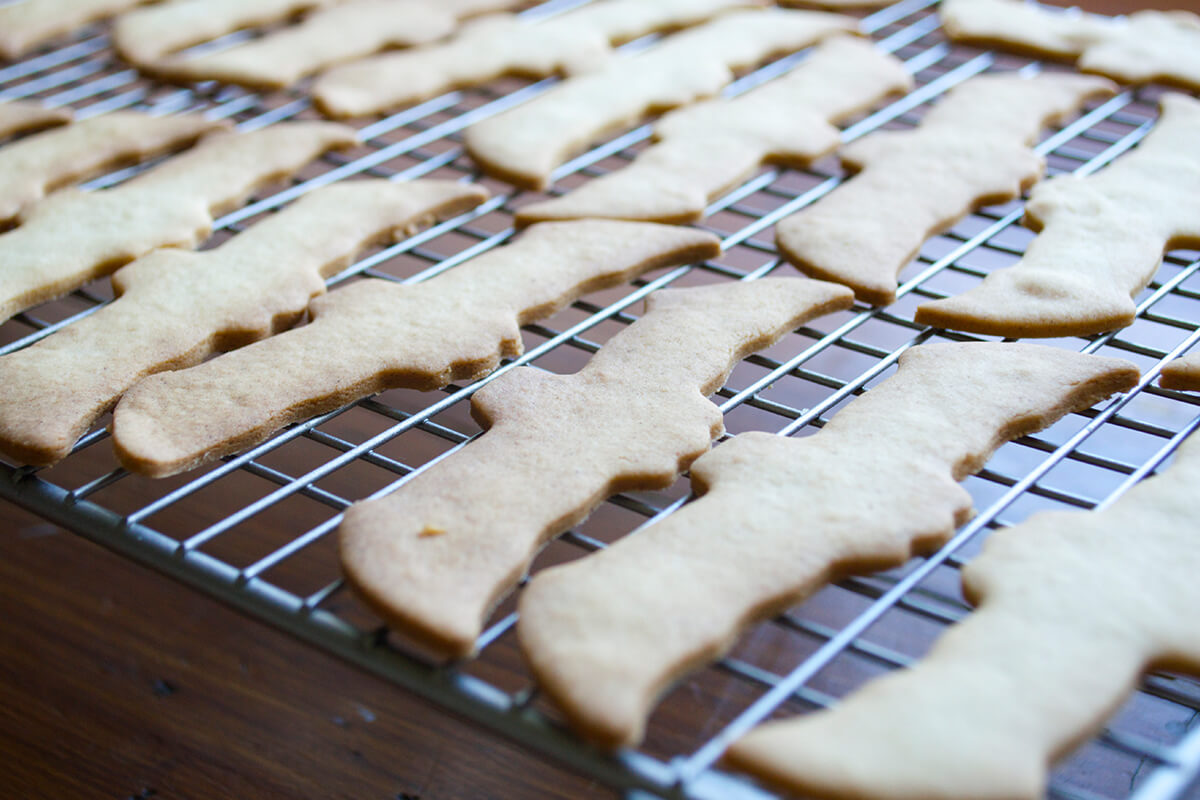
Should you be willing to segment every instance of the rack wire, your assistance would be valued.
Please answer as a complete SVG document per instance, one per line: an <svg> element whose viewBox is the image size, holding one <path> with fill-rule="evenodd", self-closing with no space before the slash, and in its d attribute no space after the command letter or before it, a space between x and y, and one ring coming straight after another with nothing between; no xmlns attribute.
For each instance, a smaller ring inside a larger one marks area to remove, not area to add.
<svg viewBox="0 0 1200 800"><path fill-rule="evenodd" d="M772 225L834 189L845 178L833 158L805 170L765 169L711 205L701 226L723 237L723 256L592 295L523 332L527 352L484 380L431 393L393 390L290 428L261 445L204 470L157 482L116 468L102 420L63 463L47 470L1 465L0 495L94 541L183 581L560 762L639 798L766 798L767 789L719 769L718 760L730 741L767 716L828 707L872 676L913 663L940 632L970 611L958 591L957 573L989 531L1047 508L1101 508L1162 464L1200 421L1199 397L1154 386L1160 366L1200 340L1200 253L1169 252L1154 282L1138 298L1137 322L1113 334L1050 341L1057 346L1126 357L1142 366L1144 378L1135 391L1003 447L980 474L964 482L981 512L940 551L893 571L843 581L749 633L728 657L692 677L662 701L642 749L604 757L568 733L515 654L513 601L498 609L472 661L440 666L385 629L345 588L330 539L344 509L356 500L390 491L479 433L465 412L473 391L519 363L571 372L636 316L637 302L660 286L745 280L790 270L773 249ZM751 429L801 436L817 430L840 406L891 373L899 353L926 340L975 338L923 328L911 320L916 303L963 290L1018 258L1033 234L1020 227L1021 202L982 209L928 242L903 275L898 301L883 310L862 306L812 322L768 351L744 360L716 396L731 436ZM448 94L361 126L362 146L348 154L328 155L311 169L216 221L215 243L316 186L365 174L401 180L426 176L480 181L495 193L486 204L394 245L376 249L330 280L330 286L367 276L409 282L426 280L510 239L515 208L544 197L483 177L463 152L459 135L469 124L521 103L555 81L510 81ZM164 113L200 111L250 129L286 119L315 117L303 89L259 94L210 82L179 88L144 80L114 57L102 24L0 70L0 99L37 98L87 116L129 106ZM1200 684L1179 675L1149 676L1107 729L1055 769L1049 796L1066 800L1184 798L1200 775ZM846 126L843 140L917 123L928 103L975 74L1062 68L947 43L928 0L906 0L862 19L862 31L905 61L919 88ZM1136 145L1154 123L1159 87L1124 90L1047 135L1038 147L1052 173L1096 171ZM591 552L677 509L689 498L685 480L665 491L621 494L545 550L534 569ZM112 297L105 280L0 325L0 355L23 347L98 309ZM558 169L550 195L625 165L647 144L651 126L642 125L589 150ZM727 91L735 95L790 68L804 52L746 74ZM538 17L580 5L580 0L552 0L525 12ZM114 185L145 168L144 164L97 178L90 188ZM650 46L651 36L626 47Z"/></svg>

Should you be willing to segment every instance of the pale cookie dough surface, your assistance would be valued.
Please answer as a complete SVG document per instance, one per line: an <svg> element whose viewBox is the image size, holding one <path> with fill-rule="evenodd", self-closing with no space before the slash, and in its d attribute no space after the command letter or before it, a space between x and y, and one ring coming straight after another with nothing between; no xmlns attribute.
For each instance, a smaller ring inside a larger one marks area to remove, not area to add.
<svg viewBox="0 0 1200 800"><path fill-rule="evenodd" d="M950 39L987 45L1008 46L1041 55L1075 58L1092 42L1100 41L1115 24L1112 18L1072 10L1052 11L1021 0L943 0L938 8L943 27Z"/></svg>
<svg viewBox="0 0 1200 800"><path fill-rule="evenodd" d="M66 124L72 120L72 114L70 108L47 108L42 103L34 101L9 101L0 103L0 138L4 138L17 134L40 130Z"/></svg>
<svg viewBox="0 0 1200 800"><path fill-rule="evenodd" d="M189 0L172 0L124 13L114 22L111 35L114 47L123 58L136 65L147 65L172 52L219 37L232 32L284 19L304 11L332 5L339 0Z"/></svg>
<svg viewBox="0 0 1200 800"><path fill-rule="evenodd" d="M65 293L161 246L193 247L208 235L215 215L241 203L257 186L289 175L325 151L355 142L355 131L344 126L321 122L280 123L248 134L214 134L187 152L176 156L114 188L87 193L73 188L63 189L30 206L20 217L20 227L0 235L0 319Z"/></svg>
<svg viewBox="0 0 1200 800"><path fill-rule="evenodd" d="M1181 357L1167 364L1161 372L1160 386L1168 389L1196 391L1200 389L1200 353L1192 353Z"/></svg>
<svg viewBox="0 0 1200 800"><path fill-rule="evenodd" d="M1016 197L1041 176L1045 162L1031 148L1043 126L1078 110L1087 100L1112 94L1115 87L1103 78L1066 74L1045 74L1030 78L1008 75L975 77L958 86L928 112L915 130L877 132L846 146L839 152L844 163L857 174L809 207L777 223L776 242L782 256L810 276L843 283L853 288L859 300L883 306L895 300L898 273L911 261L926 238L950 226L975 207Z"/></svg>
<svg viewBox="0 0 1200 800"><path fill-rule="evenodd" d="M1173 467L1139 485L1101 512L1044 512L1024 523L992 533L981 554L962 571L965 595L980 608L946 633L914 668L874 681L828 712L765 724L735 743L728 756L732 764L806 796L884 800L1037 800L1045 796L1049 765L1098 732L1151 666L1200 675L1200 640L1195 633L1200 607L1200 527L1195 512L1195 488L1200 482L1200 439L1183 444Z"/></svg>
<svg viewBox="0 0 1200 800"><path fill-rule="evenodd" d="M134 111L118 111L80 121L23 139L0 148L0 223L11 221L23 209L58 187L96 174L105 169L124 163L136 162L156 154L188 145L204 134L226 125L196 116L157 117Z"/></svg>
<svg viewBox="0 0 1200 800"><path fill-rule="evenodd" d="M371 180L350 182L319 189L215 249L197 253L168 248L155 251L120 269L112 278L118 298L108 306L21 351L0 359L0 452L24 464L50 464L62 459L95 419L141 378L159 371L189 367L215 352L257 341L295 322L312 298L324 292L324 280L347 265L355 253L371 243L406 236L426 222L465 211L486 199L487 193L479 187L437 180L405 183Z"/></svg>
<svg viewBox="0 0 1200 800"><path fill-rule="evenodd" d="M746 178L765 162L801 167L835 149L840 141L840 131L830 123L866 108L889 94L910 89L913 81L898 60L877 50L870 42L844 36L825 41L791 72L732 100L713 100L668 113L654 128L658 143L641 153L631 166L590 181L562 197L522 207L516 215L519 224L548 220L603 217L665 222L690 222L701 218L708 203Z"/></svg>
<svg viewBox="0 0 1200 800"><path fill-rule="evenodd" d="M1195 90L1200 88L1200 17L1188 11L1141 10L1126 17L1111 18L1072 10L1065 13L1014 0L945 0L940 7L944 29L952 39L1017 49L1036 54L1078 59L1080 69L1101 74L1122 82L1140 83L1158 80Z"/></svg>
<svg viewBox="0 0 1200 800"><path fill-rule="evenodd" d="M89 22L116 14L139 5L148 0L17 0L17 2L0 7L0 58L15 59L55 37L69 32Z"/></svg>
<svg viewBox="0 0 1200 800"><path fill-rule="evenodd" d="M512 245L493 250L422 283L403 285L382 279L365 279L315 299L310 307L312 323L224 355L191 369L151 376L125 395L115 411L113 435L119 458L130 470L156 476L172 474L262 441L284 425L311 417L388 388L404 387L431 390L455 380L473 381L496 369L501 359L522 353L519 326L552 313L587 292L620 284L648 270L708 258L720 253L717 238L704 232L667 226L595 220L534 226Z"/></svg>
<svg viewBox="0 0 1200 800"><path fill-rule="evenodd" d="M351 584L386 621L447 656L471 655L491 609L527 569L538 549L553 537L582 521L604 498L616 492L665 488L723 432L720 410L705 398L720 387L736 363L818 315L850 307L854 297L845 287L805 279L771 278L699 288L661 291L648 297L645 316L609 341L580 373L560 376L525 366L502 376L472 396L472 412L488 433L387 496L351 506L339 530L343 569Z"/></svg>
<svg viewBox="0 0 1200 800"><path fill-rule="evenodd" d="M480 11L519 5L523 0L350 0L332 7L315 11L299 24L223 50L192 56L165 57L142 67L157 76L176 81L216 80L254 87L284 88L315 72L392 47L404 47L430 42L450 34L457 26L460 18Z"/></svg>
<svg viewBox="0 0 1200 800"><path fill-rule="evenodd" d="M773 55L799 49L835 33L856 30L853 18L825 13L766 9L730 13L704 25L666 38L663 42L632 56L615 56L600 71L571 78L518 107L480 122L466 130L465 141L469 153L487 171L520 187L544 189L554 169L580 149L600 137L633 124L646 114L688 104L713 95L733 79L733 70L758 64Z"/></svg>
<svg viewBox="0 0 1200 800"><path fill-rule="evenodd" d="M1163 95L1160 120L1138 147L1098 173L1087 177L1057 176L1035 187L1025 209L1028 226L1040 232L1016 266L992 272L977 286L959 295L923 304L916 312L916 322L945 328L1010 337L1041 337L1094 334L1132 324L1137 310L1133 298L1146 287L1158 269L1164 249L1200 245L1200 101L1180 94Z"/></svg>
<svg viewBox="0 0 1200 800"><path fill-rule="evenodd" d="M313 83L313 99L323 112L334 117L350 117L386 111L407 104L417 103L453 89L479 85L509 74L538 80L557 74L572 75L592 71L606 63L614 45L658 31L698 24L724 11L762 4L756 0L597 0L577 10L541 22L527 23L512 15L496 14L465 24L454 38L446 42L360 60L328 71Z"/></svg>
<svg viewBox="0 0 1200 800"><path fill-rule="evenodd" d="M971 513L971 497L956 482L979 470L999 445L1137 383L1138 373L1133 364L1035 345L974 343L924 345L903 354L898 373L841 410L817 435L798 439L748 432L718 446L691 466L693 489L702 496L665 519L573 563L538 572L520 596L518 635L541 688L557 701L581 735L606 748L637 744L653 703L673 681L723 655L747 626L793 605L839 577L902 565L912 554L942 544Z"/></svg>
<svg viewBox="0 0 1200 800"><path fill-rule="evenodd" d="M811 8L833 10L868 9L884 7L891 4L892 0L779 0L778 4L785 7L802 8Z"/></svg>

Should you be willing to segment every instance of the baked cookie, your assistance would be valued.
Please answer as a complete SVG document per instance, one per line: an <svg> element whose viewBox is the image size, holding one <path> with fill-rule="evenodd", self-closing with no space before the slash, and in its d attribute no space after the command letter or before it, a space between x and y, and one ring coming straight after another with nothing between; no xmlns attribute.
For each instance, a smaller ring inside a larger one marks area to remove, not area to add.
<svg viewBox="0 0 1200 800"><path fill-rule="evenodd" d="M220 133L205 139L201 144L111 189L88 192L70 188L56 192L24 210L17 228L0 235L0 320L69 291L161 246L193 247L207 236L215 215L240 203L257 187L290 174L327 150L355 143L355 131L349 127L323 122L293 122L274 125L249 133Z"/></svg>
<svg viewBox="0 0 1200 800"><path fill-rule="evenodd" d="M135 65L150 65L168 54L236 31L286 19L302 12L335 4L336 0L216 0L170 0L126 12L114 21L111 33L113 47L121 57Z"/></svg>
<svg viewBox="0 0 1200 800"><path fill-rule="evenodd" d="M259 340L295 322L315 296L324 293L324 279L341 270L360 249L375 242L409 235L429 220L464 212L487 198L486 190L466 184L438 181L396 183L377 179L336 184L317 190L218 247L198 253L172 248L156 250L119 270L112 278L117 300L27 348L0 359L0 453L23 464L49 465L67 456L75 442L120 395L147 374L190 366L213 354Z"/></svg>
<svg viewBox="0 0 1200 800"><path fill-rule="evenodd" d="M589 291L620 284L648 270L718 255L720 241L708 233L668 226L595 220L532 226L516 243L484 254L420 284L404 285L381 279L365 279L312 301L310 324L232 352L192 368L148 377L125 395L114 413L113 437L119 459L130 470L154 476L170 475L262 441L285 425L321 414L388 388L436 389L454 380L474 381L495 369L502 358L521 354L520 325L551 314Z"/></svg>
<svg viewBox="0 0 1200 800"><path fill-rule="evenodd" d="M1042 176L1045 161L1031 149L1043 126L1078 110L1089 99L1113 94L1114 86L1103 78L1065 74L1044 74L1029 79L1010 74L975 77L958 86L928 112L915 130L877 132L845 146L838 155L855 175L809 207L777 223L776 240L781 255L811 277L841 282L851 287L861 301L884 306L895 300L898 273L914 258L925 239L950 226L975 207L1015 198Z"/></svg>
<svg viewBox="0 0 1200 800"><path fill-rule="evenodd" d="M298 24L225 49L194 55L171 55L140 65L143 70L163 79L184 82L214 80L259 88L284 88L313 73L393 47L404 47L431 42L452 33L462 18L486 11L514 7L524 0L349 0L314 12Z"/></svg>
<svg viewBox="0 0 1200 800"><path fill-rule="evenodd" d="M94 175L120 164L140 161L157 154L190 145L202 135L227 125L194 115L159 117L132 111L115 111L24 138L0 148L0 223L10 222L24 208L43 197L48 191Z"/></svg>
<svg viewBox="0 0 1200 800"><path fill-rule="evenodd" d="M877 50L869 41L840 36L821 43L810 56L788 74L732 99L713 100L670 112L655 125L656 144L641 153L630 166L589 181L561 197L525 206L517 211L518 224L549 220L601 217L679 223L700 220L708 203L744 180L765 162L801 167L837 148L841 133L831 123L872 105L889 94L909 90L913 82L898 60Z"/></svg>
<svg viewBox="0 0 1200 800"><path fill-rule="evenodd" d="M454 89L479 85L509 74L537 80L557 74L572 75L595 70L607 62L613 46L654 32L695 25L727 10L765 4L760 0L597 0L573 11L531 24L509 14L490 15L465 24L453 38L445 42L359 60L330 70L314 81L312 92L315 104L328 116L350 117L382 112L422 101Z"/></svg>
<svg viewBox="0 0 1200 800"><path fill-rule="evenodd" d="M1043 512L1019 525L992 533L982 551L962 572L964 594L979 609L950 629L916 667L875 680L830 711L764 724L732 745L728 763L804 796L882 800L1035 800L1045 797L1049 764L1095 734L1151 665L1200 675L1200 644L1194 623L1200 610L1200 528L1194 510L1194 490L1200 478L1200 439L1182 445L1173 467L1135 487L1109 507L1100 512Z"/></svg>
<svg viewBox="0 0 1200 800"><path fill-rule="evenodd" d="M1076 59L1080 69L1101 74L1126 83L1161 81L1194 90L1200 89L1200 17L1188 11L1141 10L1124 17L1108 17L1071 10L1053 10L1019 0L942 0L940 11L944 29L953 40L1021 50L1035 55Z"/></svg>
<svg viewBox="0 0 1200 800"><path fill-rule="evenodd" d="M921 305L914 316L917 322L944 328L1010 337L1043 337L1094 334L1131 325L1137 312L1133 297L1146 287L1159 268L1164 249L1200 245L1200 101L1180 94L1163 95L1160 120L1137 148L1098 173L1084 177L1063 174L1035 186L1025 207L1026 225L1039 232L1017 265L990 273L981 284L961 294Z"/></svg>
<svg viewBox="0 0 1200 800"><path fill-rule="evenodd" d="M584 519L606 497L617 492L665 488L724 431L719 409L705 398L718 389L741 358L771 344L811 318L851 306L854 297L846 287L806 279L768 278L754 281L658 292L647 297L645 316L612 339L575 375L557 375L524 366L499 377L472 396L472 414L488 432L387 496L358 503L347 510L338 534L343 568L349 582L387 622L447 656L471 655L490 611L524 573L541 545Z"/></svg>
<svg viewBox="0 0 1200 800"><path fill-rule="evenodd" d="M522 105L479 122L465 131L467 152L488 172L519 187L545 189L555 168L580 149L600 137L631 125L647 114L682 106L713 95L733 79L733 70L753 66L772 56L800 49L835 33L857 30L854 18L827 13L767 9L735 12L665 39L662 43L630 56L614 56L601 70L568 79Z"/></svg>
<svg viewBox="0 0 1200 800"><path fill-rule="evenodd" d="M959 343L918 346L901 355L899 372L840 411L814 436L798 439L748 432L721 444L692 464L691 477L698 499L659 522L622 539L605 550L536 574L520 596L518 638L541 687L558 703L581 735L605 748L637 744L652 704L673 681L721 656L750 624L784 610L839 577L902 565L912 554L943 544L972 513L970 495L956 482L980 469L1000 443L1047 426L1064 415L1136 384L1139 371L1128 362L1029 344Z"/></svg>
<svg viewBox="0 0 1200 800"><path fill-rule="evenodd" d="M39 102L29 101L8 101L0 103L0 138L6 138L15 134L31 132L66 124L73 118L70 108L48 108Z"/></svg>
<svg viewBox="0 0 1200 800"><path fill-rule="evenodd" d="M20 0L0 7L0 58L17 59L41 44L93 21L119 13L150 0Z"/></svg>

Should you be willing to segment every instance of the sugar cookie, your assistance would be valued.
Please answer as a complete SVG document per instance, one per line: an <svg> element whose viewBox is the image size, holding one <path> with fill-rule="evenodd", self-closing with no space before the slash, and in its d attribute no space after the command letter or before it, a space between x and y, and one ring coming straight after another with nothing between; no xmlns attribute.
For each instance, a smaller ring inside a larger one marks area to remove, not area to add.
<svg viewBox="0 0 1200 800"><path fill-rule="evenodd" d="M293 323L324 288L323 280L345 266L356 252L374 241L407 235L430 219L460 213L487 199L483 188L443 181L401 183L371 180L342 183L319 189L215 249L197 253L171 248L157 250L120 269L112 278L118 300L22 351L0 358L0 446L0 452L21 463L43 465L60 461L99 415L140 379L155 372L189 366L216 352L261 339Z"/></svg>
<svg viewBox="0 0 1200 800"><path fill-rule="evenodd" d="M1200 389L1200 354L1192 353L1176 359L1165 366L1160 375L1160 385L1168 389L1196 391Z"/></svg>
<svg viewBox="0 0 1200 800"><path fill-rule="evenodd" d="M832 151L840 143L839 130L830 123L870 106L888 94L910 90L913 81L898 60L879 51L868 41L838 36L824 42L792 72L736 98L710 101L671 112L656 124L655 137L659 142L642 153L630 166L586 183L562 197L522 207L516 215L520 225L543 220L600 217L666 222L690 222L702 218L705 207L713 199L742 181L765 161L800 167Z"/></svg>
<svg viewBox="0 0 1200 800"><path fill-rule="evenodd" d="M206 138L198 146L111 189L85 192L72 188L61 190L32 205L22 214L20 227L0 235L0 319L65 293L156 248L167 246L193 247L209 233L214 214L238 204L259 185L290 174L326 150L355 142L354 129L325 122L282 123L246 134L219 134Z"/></svg>
<svg viewBox="0 0 1200 800"><path fill-rule="evenodd" d="M66 124L73 118L70 108L48 108L39 102L23 101L0 102L0 138L6 138L12 135L40 130Z"/></svg>
<svg viewBox="0 0 1200 800"><path fill-rule="evenodd" d="M115 411L113 433L118 455L128 469L153 476L169 475L260 442L285 425L308 418L388 388L403 387L431 390L455 380L476 380L496 368L502 357L514 357L522 351L519 325L549 315L586 292L619 284L649 269L694 261L720 253L715 236L686 228L596 220L533 226L516 243L484 254L421 284L403 285L380 279L365 279L312 301L311 324L218 357L194 368L149 377L125 395Z"/></svg>
<svg viewBox="0 0 1200 800"><path fill-rule="evenodd" d="M1113 94L1113 84L1102 78L1065 74L1045 74L1030 78L1008 75L976 77L958 86L928 112L915 130L878 132L845 146L840 154L845 165L859 173L808 208L779 222L775 231L780 254L810 276L848 284L862 301L883 306L895 300L898 273L911 261L926 238L948 227L977 206L1014 198L1041 176L1045 161L1031 149L1036 136L1047 123L1077 110L1087 99Z"/></svg>
<svg viewBox="0 0 1200 800"><path fill-rule="evenodd" d="M836 32L855 31L857 22L849 17L825 13L770 9L733 12L699 27L682 32L645 51L629 56L614 56L602 70L571 78L520 106L487 119L467 129L464 139L469 152L484 169L523 188L544 189L554 168L595 139L636 122L646 114L691 103L714 94L733 79L733 70L752 66L773 55L800 49Z"/></svg>
<svg viewBox="0 0 1200 800"><path fill-rule="evenodd" d="M1040 232L1016 266L992 272L977 286L962 294L920 305L915 321L944 328L1010 337L1044 337L1094 334L1131 325L1137 311L1132 297L1146 287L1158 269L1164 249L1200 245L1200 101L1177 93L1162 96L1160 120L1137 148L1093 176L1059 175L1035 187L1025 208L1027 225Z"/></svg>
<svg viewBox="0 0 1200 800"><path fill-rule="evenodd" d="M520 597L519 639L542 688L557 701L581 734L607 748L640 741L645 719L658 695L674 680L722 655L749 624L785 609L838 577L900 565L913 553L944 542L971 513L971 497L956 481L980 469L998 445L1136 384L1139 372L1128 362L1028 344L958 343L917 346L901 355L899 372L840 411L816 436L797 439L747 432L717 447L691 465L692 484L701 497L660 522L624 538L603 551L535 575Z"/></svg>
<svg viewBox="0 0 1200 800"><path fill-rule="evenodd" d="M198 116L157 117L134 111L117 111L80 121L8 144L0 149L0 223L11 221L23 208L40 199L49 191L122 163L135 162L156 154L188 145L204 134L224 125Z"/></svg>
<svg viewBox="0 0 1200 800"><path fill-rule="evenodd" d="M343 569L349 581L386 621L448 656L469 656L495 602L509 592L542 544L585 518L606 497L616 492L666 488L682 469L709 449L711 439L723 431L720 410L704 398L722 386L729 372L745 355L767 346L809 319L853 305L852 293L843 286L804 279L771 279L659 292L647 298L647 312L639 321L612 339L575 375L554 375L529 366L507 373L472 396L472 413L488 430L485 435L391 494L350 507L339 530Z"/></svg>
<svg viewBox="0 0 1200 800"><path fill-rule="evenodd" d="M119 13L149 0L18 0L0 7L0 58L17 59L36 47L62 34L68 33L89 22Z"/></svg>
<svg viewBox="0 0 1200 800"><path fill-rule="evenodd" d="M886 800L1035 800L1045 797L1048 765L1096 733L1153 665L1200 675L1200 641L1195 634L1200 602L1200 528L1195 513L1195 488L1200 478L1200 439L1183 444L1173 467L1135 487L1103 512L1044 512L1019 525L994 532L962 574L964 593L979 609L947 632L914 668L874 681L828 712L762 725L734 744L728 759L739 767L806 796Z"/></svg>
<svg viewBox="0 0 1200 800"><path fill-rule="evenodd" d="M1012 48L1040 55L1078 59L1079 69L1104 75L1122 82L1140 83L1158 80L1191 89L1200 89L1200 16L1186 11L1141 10L1124 17L1108 17L1071 10L1066 12L1048 10L1019 0L944 0L940 7L944 30L954 40Z"/></svg>
<svg viewBox="0 0 1200 800"><path fill-rule="evenodd" d="M351 117L387 111L404 105L417 103L454 89L479 85L506 75L538 79L557 74L572 75L594 70L606 62L613 46L653 32L697 24L730 9L763 4L760 0L597 0L579 9L544 21L527 23L512 15L496 14L466 24L451 41L365 59L332 69L313 82L312 93L316 104L324 113L336 117Z"/></svg>
<svg viewBox="0 0 1200 800"><path fill-rule="evenodd" d="M332 5L336 0L216 0L171 0L127 12L115 20L111 34L113 46L124 59L136 65L148 65L168 54L243 29L267 24L312 9Z"/></svg>
<svg viewBox="0 0 1200 800"><path fill-rule="evenodd" d="M317 71L372 54L385 48L410 46L440 39L455 30L460 18L485 11L516 6L523 0L351 0L312 13L299 24L226 49L192 56L169 56L143 65L143 69L161 78L183 82L215 80L254 87L284 88Z"/></svg>
<svg viewBox="0 0 1200 800"><path fill-rule="evenodd" d="M878 8L892 4L892 0L779 0L779 5L787 7L806 8L814 8L832 10L867 9Z"/></svg>

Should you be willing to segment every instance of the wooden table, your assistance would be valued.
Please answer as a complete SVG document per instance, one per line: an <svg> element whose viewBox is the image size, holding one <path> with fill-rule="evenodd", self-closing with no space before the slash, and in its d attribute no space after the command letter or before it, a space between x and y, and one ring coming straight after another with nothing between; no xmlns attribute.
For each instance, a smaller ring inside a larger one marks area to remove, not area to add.
<svg viewBox="0 0 1200 800"><path fill-rule="evenodd" d="M612 798L614 793L550 765L375 678L18 509L4 503L0 515L0 798L169 798L173 800L209 798L377 798L381 800L445 800L487 798Z"/></svg>

